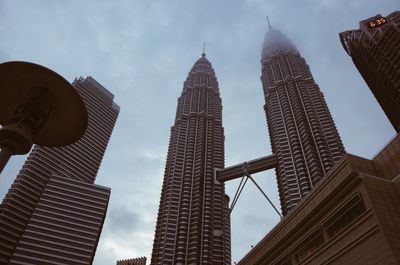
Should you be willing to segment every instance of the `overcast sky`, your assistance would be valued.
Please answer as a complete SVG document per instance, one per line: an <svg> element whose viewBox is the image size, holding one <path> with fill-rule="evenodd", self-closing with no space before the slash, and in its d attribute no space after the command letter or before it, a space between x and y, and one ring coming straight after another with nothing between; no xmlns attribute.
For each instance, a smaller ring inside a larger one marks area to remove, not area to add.
<svg viewBox="0 0 400 265"><path fill-rule="evenodd" d="M260 59L262 42L267 29L266 14L275 28L281 30L296 46L309 65L314 77L324 94L347 151L369 159L396 134L340 43L338 32L358 28L359 21L377 14L387 15L400 7L400 0L278 0L206 0L202 1L186 0L154 1L142 0L89 1L67 0L0 0L0 62L16 60L30 61L51 68L72 82L75 77L90 75L115 95L115 100L122 108L96 182L112 188L111 199L94 264L98 265L115 264L116 260L144 256L150 257L170 131L174 119L177 100L188 72L194 63L201 55L203 42L206 42L206 53L218 77L223 106L223 122L226 140L225 144L226 166L260 157L271 153L263 107L264 102L260 79L261 70ZM248 182L232 214L232 261L239 261L280 219L252 184ZM27 156L13 157L0 178L0 199L4 196ZM278 207L279 204L274 170L257 174L255 178ZM227 183L227 192L232 199L238 182Z"/></svg>

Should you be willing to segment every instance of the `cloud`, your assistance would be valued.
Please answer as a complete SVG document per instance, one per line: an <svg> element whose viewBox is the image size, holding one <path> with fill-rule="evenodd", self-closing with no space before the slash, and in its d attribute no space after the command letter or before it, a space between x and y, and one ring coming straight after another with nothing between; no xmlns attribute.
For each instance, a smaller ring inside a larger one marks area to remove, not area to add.
<svg viewBox="0 0 400 265"><path fill-rule="evenodd" d="M120 237L124 237L127 235L126 231L134 232L140 228L140 222L142 221L139 214L134 211L134 208L129 208L124 205L120 205L116 206L114 205L108 212L108 226L114 228L110 232L114 235Z"/></svg>

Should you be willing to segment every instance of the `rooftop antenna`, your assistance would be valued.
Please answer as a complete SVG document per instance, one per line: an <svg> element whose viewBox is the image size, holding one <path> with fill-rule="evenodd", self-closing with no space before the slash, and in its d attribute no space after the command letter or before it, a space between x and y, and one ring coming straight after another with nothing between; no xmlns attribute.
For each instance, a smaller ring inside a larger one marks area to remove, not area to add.
<svg viewBox="0 0 400 265"><path fill-rule="evenodd" d="M270 23L269 18L270 17L266 16L269 28L270 30L272 27Z"/></svg>
<svg viewBox="0 0 400 265"><path fill-rule="evenodd" d="M203 51L202 56L205 57L205 42L203 42Z"/></svg>

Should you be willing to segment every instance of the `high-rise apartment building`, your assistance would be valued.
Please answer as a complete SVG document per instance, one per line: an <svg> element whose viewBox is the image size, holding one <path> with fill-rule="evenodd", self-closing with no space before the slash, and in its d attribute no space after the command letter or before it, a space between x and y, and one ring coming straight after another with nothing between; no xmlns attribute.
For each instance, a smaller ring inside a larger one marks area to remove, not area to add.
<svg viewBox="0 0 400 265"><path fill-rule="evenodd" d="M265 37L262 53L262 74L261 79L266 103L264 107L266 114L272 150L278 160L276 170L281 206L283 214L287 214L313 187L345 153L344 148L322 93L314 80L307 64L291 41L279 31L270 27Z"/></svg>
<svg viewBox="0 0 400 265"><path fill-rule="evenodd" d="M0 207L0 264L39 264L43 265L58 264L88 264L92 263L106 214L110 193L109 188L94 184L97 173L119 112L119 106L113 102L113 95L95 80L90 77L77 79L72 83L81 96L88 110L88 127L82 138L75 143L64 147L54 148L35 146L5 197Z"/></svg>
<svg viewBox="0 0 400 265"><path fill-rule="evenodd" d="M400 133L400 48L400 11L396 11L385 17L379 14L375 16L359 22L359 30L354 30L346 31L339 34L343 46L346 51L351 57L354 63L384 111L396 131Z"/></svg>
<svg viewBox="0 0 400 265"><path fill-rule="evenodd" d="M228 207L229 198L224 193L224 185L214 180L214 169L224 167L224 133L222 125L222 108L217 79L211 64L203 53L201 58L194 64L184 84L182 93L178 101L175 123L172 127L159 208L152 254L151 264L165 265L192 264L211 264L218 265L231 263L230 246L230 233Z"/></svg>

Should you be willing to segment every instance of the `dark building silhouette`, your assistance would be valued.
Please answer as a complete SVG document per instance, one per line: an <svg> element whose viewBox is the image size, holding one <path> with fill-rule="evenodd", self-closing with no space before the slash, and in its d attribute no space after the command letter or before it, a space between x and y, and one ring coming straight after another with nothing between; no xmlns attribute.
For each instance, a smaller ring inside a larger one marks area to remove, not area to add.
<svg viewBox="0 0 400 265"><path fill-rule="evenodd" d="M351 57L354 63L392 124L396 131L400 133L400 35L400 12L396 11L385 17L379 14L375 16L359 22L360 29L355 30L346 31L339 34L343 46L346 51Z"/></svg>
<svg viewBox="0 0 400 265"><path fill-rule="evenodd" d="M190 264L230 264L230 232L228 210L228 196L224 194L224 185L214 180L214 169L224 167L224 133L222 125L222 108L217 79L211 64L203 53L201 58L194 64L184 84L182 93L178 101L175 123L171 129L171 133L163 183L158 214L152 254L151 264L167 265Z"/></svg>
<svg viewBox="0 0 400 265"><path fill-rule="evenodd" d="M262 53L262 74L261 78L266 102L264 107L266 114L272 150L278 161L276 172L282 211L286 215L315 185L345 153L345 151L323 95L313 78L308 65L290 40L280 32L270 27L265 37Z"/></svg>
<svg viewBox="0 0 400 265"><path fill-rule="evenodd" d="M35 146L5 197L0 207L0 264L92 264L107 209L110 193L109 188L94 184L95 179L119 112L119 106L114 103L112 94L91 77L76 79L73 83L86 105L88 112L88 127L83 137L77 142L71 145L59 148L52 148Z"/></svg>
<svg viewBox="0 0 400 265"><path fill-rule="evenodd" d="M146 257L139 257L141 258L136 258L123 260L117 261L117 264L115 265L146 265Z"/></svg>

